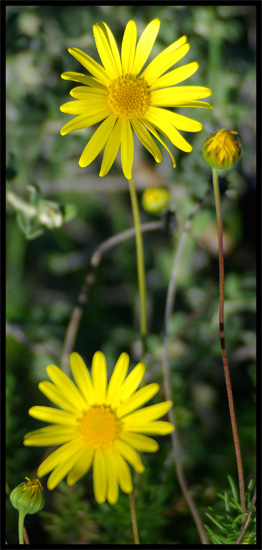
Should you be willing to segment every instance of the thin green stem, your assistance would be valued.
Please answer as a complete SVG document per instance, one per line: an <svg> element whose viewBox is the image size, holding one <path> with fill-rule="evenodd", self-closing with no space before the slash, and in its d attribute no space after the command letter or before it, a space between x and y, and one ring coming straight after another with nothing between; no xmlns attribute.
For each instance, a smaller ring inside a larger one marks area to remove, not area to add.
<svg viewBox="0 0 262 550"><path fill-rule="evenodd" d="M130 504L131 516L132 521L132 525L134 540L135 544L140 544L139 539L139 538L136 515L135 506L134 495L132 491L129 495Z"/></svg>
<svg viewBox="0 0 262 550"><path fill-rule="evenodd" d="M147 329L146 308L146 296L145 273L144 254L143 243L140 224L139 208L138 203L136 191L133 179L129 180L129 188L132 208L133 214L134 223L136 234L136 244L137 260L138 282L140 298L140 308L141 312L140 323L140 327L142 347L142 354L141 361L145 362L146 342Z"/></svg>
<svg viewBox="0 0 262 550"><path fill-rule="evenodd" d="M227 355L225 343L224 318L224 266L223 243L223 227L221 205L219 186L218 173L217 169L212 168L212 174L215 202L217 222L218 240L219 272L219 331L225 380L231 421L236 458L238 473L240 498L242 513L246 514L244 479L241 453L234 405Z"/></svg>
<svg viewBox="0 0 262 550"><path fill-rule="evenodd" d="M18 524L18 532L19 544L20 544L24 545L24 521L26 514L23 513L19 511Z"/></svg>
<svg viewBox="0 0 262 550"><path fill-rule="evenodd" d="M22 212L28 216L29 217L35 217L37 212L36 208L26 202L12 191L8 190L6 194L6 200L12 205L14 209Z"/></svg>

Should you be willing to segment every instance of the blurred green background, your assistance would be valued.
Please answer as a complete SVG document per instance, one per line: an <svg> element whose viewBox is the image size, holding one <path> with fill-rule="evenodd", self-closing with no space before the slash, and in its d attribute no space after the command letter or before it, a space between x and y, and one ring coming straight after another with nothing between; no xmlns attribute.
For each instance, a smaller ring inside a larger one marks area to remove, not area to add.
<svg viewBox="0 0 262 550"><path fill-rule="evenodd" d="M252 6L63 6L7 6L7 118L8 188L27 201L30 195L27 185L38 184L45 200L58 204L74 204L78 215L58 228L46 229L35 239L27 240L18 223L12 205L7 206L7 480L11 490L27 476L34 476L45 449L23 448L23 435L41 424L28 416L27 409L36 404L50 405L37 388L38 381L47 378L45 367L50 363L60 364L61 352L70 315L89 268L91 255L104 239L133 225L127 181L123 177L119 158L104 179L98 177L101 156L84 170L78 166L78 159L94 129L82 130L61 138L59 129L71 118L58 110L68 100L72 83L59 79L63 71L85 71L67 51L67 47L78 47L98 60L91 26L102 19L110 26L120 46L125 24L134 18L139 34L155 16L161 20L160 31L150 59L183 34L187 35L191 48L179 65L198 60L199 70L184 84L209 86L213 93L209 100L216 110L180 109L181 113L200 121L204 128L202 132L185 136L194 147L191 154L175 151L177 169L172 168L170 157L163 152L163 162L158 166L137 140L135 146L134 179L140 197L146 186L163 185L170 190L172 197L170 208L175 211L178 222L186 221L193 207L210 185L210 172L201 155L202 144L209 134L222 128L238 130L242 144L242 157L235 169L223 174L223 210L225 241L225 317L226 339L246 482L255 478L255 274L256 253L255 234L255 172L256 8ZM228 489L227 473L238 482L218 336L218 271L214 201L212 191L194 218L180 266L175 307L170 323L169 356L174 407L185 475L204 522L209 505L217 506L216 492ZM85 308L75 347L90 367L93 353L99 349L106 354L109 373L123 350L130 354L132 367L140 360L139 305L134 239L129 239L103 256ZM98 505L93 498L92 477L90 473L70 490L63 482L53 493L46 491L46 505L44 511L25 520L31 544L74 543L132 543L128 497L122 493L116 506ZM174 468L170 438L164 437L158 454L142 456L147 471L135 481L135 496L141 543L195 544L199 542L196 529L180 490ZM145 245L149 331L146 382L159 382L164 400L162 371L164 307L178 236L158 231L144 236ZM7 500L7 543L17 543L17 514ZM141 211L142 222L153 220L152 216Z"/></svg>

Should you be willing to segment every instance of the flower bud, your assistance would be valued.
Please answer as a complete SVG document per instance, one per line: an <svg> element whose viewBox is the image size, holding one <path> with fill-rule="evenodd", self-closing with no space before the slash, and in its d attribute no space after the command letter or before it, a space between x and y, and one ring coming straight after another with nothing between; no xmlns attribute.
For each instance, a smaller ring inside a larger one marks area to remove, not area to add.
<svg viewBox="0 0 262 550"><path fill-rule="evenodd" d="M44 507L45 501L44 493L43 488L41 483L38 479L34 479L31 481L27 476L26 478L27 482L23 482L13 489L10 495L10 500L13 507L23 514L34 514L40 511Z"/></svg>
<svg viewBox="0 0 262 550"><path fill-rule="evenodd" d="M241 143L239 137L238 132L231 130L222 129L217 132L209 136L205 142L202 149L204 159L212 168L221 169L230 169L237 163L241 155Z"/></svg>
<svg viewBox="0 0 262 550"><path fill-rule="evenodd" d="M142 196L141 201L142 206L144 210L150 213L154 213L161 212L166 209L169 204L171 199L171 195L168 189L160 187L153 187L145 190Z"/></svg>

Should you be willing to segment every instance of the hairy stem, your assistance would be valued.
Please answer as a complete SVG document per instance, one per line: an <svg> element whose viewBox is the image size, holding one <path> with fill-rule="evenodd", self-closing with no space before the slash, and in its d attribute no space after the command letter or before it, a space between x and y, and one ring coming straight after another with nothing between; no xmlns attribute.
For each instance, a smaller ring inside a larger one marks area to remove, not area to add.
<svg viewBox="0 0 262 550"><path fill-rule="evenodd" d="M223 228L220 196L219 187L218 173L217 169L212 168L213 185L216 211L218 236L219 273L219 331L223 365L230 415L236 458L238 473L240 498L242 513L246 512L244 480L242 461L235 411L230 376L225 342L224 319L224 266L223 243Z"/></svg>

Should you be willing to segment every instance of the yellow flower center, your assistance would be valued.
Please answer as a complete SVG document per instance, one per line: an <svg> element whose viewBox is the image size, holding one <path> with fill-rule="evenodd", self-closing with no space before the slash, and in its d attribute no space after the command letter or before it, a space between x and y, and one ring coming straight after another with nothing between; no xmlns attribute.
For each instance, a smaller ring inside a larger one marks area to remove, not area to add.
<svg viewBox="0 0 262 550"><path fill-rule="evenodd" d="M146 82L142 77L138 77L128 74L118 78L111 83L108 88L108 96L107 100L110 108L118 117L127 119L138 118L144 115L149 105L150 99L150 94L149 87Z"/></svg>
<svg viewBox="0 0 262 550"><path fill-rule="evenodd" d="M105 448L111 446L120 434L122 429L121 422L109 406L103 405L93 405L83 416L79 425L79 429L85 441L95 448Z"/></svg>

